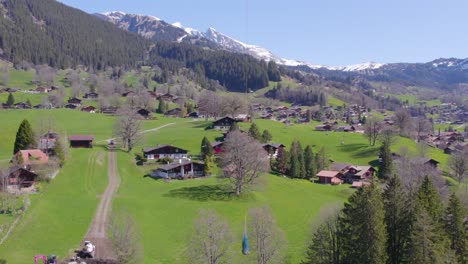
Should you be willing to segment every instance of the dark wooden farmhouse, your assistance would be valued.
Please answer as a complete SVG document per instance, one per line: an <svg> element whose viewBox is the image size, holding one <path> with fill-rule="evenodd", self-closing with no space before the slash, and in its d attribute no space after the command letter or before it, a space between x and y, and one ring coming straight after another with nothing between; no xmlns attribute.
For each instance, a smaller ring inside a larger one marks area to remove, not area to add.
<svg viewBox="0 0 468 264"><path fill-rule="evenodd" d="M182 112L183 111L179 108L176 108L169 110L164 114L167 116L180 117Z"/></svg>
<svg viewBox="0 0 468 264"><path fill-rule="evenodd" d="M70 147L75 148L92 148L93 140L94 140L94 136L90 135L72 135L70 136L69 137Z"/></svg>
<svg viewBox="0 0 468 264"><path fill-rule="evenodd" d="M204 162L198 162L187 160L186 161L182 161L165 165L157 169L152 171L150 175L153 177L158 178L182 179L189 178L203 177L204 175L203 169L204 169Z"/></svg>
<svg viewBox="0 0 468 264"><path fill-rule="evenodd" d="M136 113L138 114L140 118L145 119L149 119L151 116L151 112L145 109L139 109Z"/></svg>
<svg viewBox="0 0 468 264"><path fill-rule="evenodd" d="M268 154L270 158L277 158L278 154L280 150L280 149L284 149L285 146L282 144L269 143L267 144L263 144L262 146L264 149Z"/></svg>
<svg viewBox="0 0 468 264"><path fill-rule="evenodd" d="M237 122L232 118L228 117L224 117L222 118L217 120L213 122L213 129L218 130L229 130L234 123Z"/></svg>
<svg viewBox="0 0 468 264"><path fill-rule="evenodd" d="M95 92L91 92L89 93L84 93L86 94L82 97L85 99L98 99L99 95L99 94Z"/></svg>
<svg viewBox="0 0 468 264"><path fill-rule="evenodd" d="M329 184L336 185L341 184L343 181L338 177L340 173L336 171L332 171L322 170L316 176L318 177L319 181L319 183L325 184Z"/></svg>
<svg viewBox="0 0 468 264"><path fill-rule="evenodd" d="M35 173L19 166L13 166L7 171L6 175L3 175L1 184L3 189L5 190L9 187L14 189L19 190L22 188L28 188L34 185L37 177L39 176Z"/></svg>
<svg viewBox="0 0 468 264"><path fill-rule="evenodd" d="M149 148L144 148L143 151L144 157L149 160L155 160L164 158L177 159L187 159L187 155L188 151L184 149L176 147L169 145L160 145L155 147Z"/></svg>
<svg viewBox="0 0 468 264"><path fill-rule="evenodd" d="M74 105L78 107L82 105L81 104L82 100L77 98L72 98L68 100L67 103L70 104Z"/></svg>

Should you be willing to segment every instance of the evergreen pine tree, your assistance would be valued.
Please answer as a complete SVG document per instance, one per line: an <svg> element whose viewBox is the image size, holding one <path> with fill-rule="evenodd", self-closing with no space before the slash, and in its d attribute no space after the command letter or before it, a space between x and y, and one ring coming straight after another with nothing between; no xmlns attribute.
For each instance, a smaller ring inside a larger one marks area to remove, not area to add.
<svg viewBox="0 0 468 264"><path fill-rule="evenodd" d="M451 248L455 253L458 259L459 263L468 263L468 231L465 225L465 219L467 215L458 197L453 193L450 198L448 206L446 211L445 224L445 229L447 234L449 238Z"/></svg>
<svg viewBox="0 0 468 264"><path fill-rule="evenodd" d="M329 165L329 158L325 148L323 146L318 152L315 157L316 166L316 170L319 171L326 169Z"/></svg>
<svg viewBox="0 0 468 264"><path fill-rule="evenodd" d="M26 105L31 108L32 106L32 104L29 98L28 98L26 102Z"/></svg>
<svg viewBox="0 0 468 264"><path fill-rule="evenodd" d="M201 159L205 159L206 156L211 157L213 156L213 148L211 147L211 143L209 141L205 136L202 140L201 145L201 149L200 153L201 155Z"/></svg>
<svg viewBox="0 0 468 264"><path fill-rule="evenodd" d="M183 118L187 116L187 108L185 106L181 106L181 110L180 117Z"/></svg>
<svg viewBox="0 0 468 264"><path fill-rule="evenodd" d="M385 212L381 193L373 181L370 186L364 186L356 192L350 197L343 210L343 214L340 218L340 243L342 246L343 259L342 263L359 264L363 263L370 264L382 264L387 262L386 243Z"/></svg>
<svg viewBox="0 0 468 264"><path fill-rule="evenodd" d="M390 142L386 141L384 141L381 146L380 148L380 152L381 156L380 155L381 160L379 166L378 173L378 177L382 179L384 179L388 177L392 174L393 168L393 159L390 147Z"/></svg>
<svg viewBox="0 0 468 264"><path fill-rule="evenodd" d="M294 140L291 145L290 152L290 176L293 178L304 178L306 175L306 173L304 161L304 154L303 150L299 141L295 140Z"/></svg>
<svg viewBox="0 0 468 264"><path fill-rule="evenodd" d="M254 123L252 123L250 127L248 132L251 137L255 139L260 141L262 137L258 128L258 126Z"/></svg>
<svg viewBox="0 0 468 264"><path fill-rule="evenodd" d="M427 176L425 176L423 181L417 193L416 202L417 210L424 209L431 218L434 224L440 223L441 219L442 221L443 205L440 196L438 192L435 188L433 184L431 179Z"/></svg>
<svg viewBox="0 0 468 264"><path fill-rule="evenodd" d="M415 264L440 263L445 263L442 261L443 249L443 244L441 243L441 239L437 230L438 229L434 223L431 216L424 209L418 211L415 222L413 224L410 240L409 249L409 263Z"/></svg>
<svg viewBox="0 0 468 264"><path fill-rule="evenodd" d="M394 175L389 180L383 194L383 198L385 211L385 221L387 233L387 244L388 264L396 264L403 263L406 259L405 252L406 254L406 246L409 240L410 224L410 210L409 212L406 196L407 196L401 184L401 180L398 176Z"/></svg>
<svg viewBox="0 0 468 264"><path fill-rule="evenodd" d="M211 175L212 158L211 156L205 155L204 159L204 163L203 172L205 176L207 176Z"/></svg>
<svg viewBox="0 0 468 264"><path fill-rule="evenodd" d="M11 106L9 107L14 106L12 105L16 102L15 101L14 97L12 93L9 93L9 94L7 98L6 105Z"/></svg>
<svg viewBox="0 0 468 264"><path fill-rule="evenodd" d="M23 150L35 147L36 143L34 137L33 131L30 124L25 118L20 125L16 134L16 137L14 145L14 154L18 152L19 150Z"/></svg>
<svg viewBox="0 0 468 264"><path fill-rule="evenodd" d="M276 167L275 169L279 172L283 174L289 174L290 162L290 156L289 152L282 148L280 148L277 157Z"/></svg>
<svg viewBox="0 0 468 264"><path fill-rule="evenodd" d="M317 172L315 160L315 157L313 153L312 148L308 145L307 145L304 151L304 161L306 173L306 178L309 179L314 178Z"/></svg>
<svg viewBox="0 0 468 264"><path fill-rule="evenodd" d="M166 103L163 98L160 97L159 99L158 108L158 113L163 114L167 111L167 107Z"/></svg>
<svg viewBox="0 0 468 264"><path fill-rule="evenodd" d="M267 143L271 142L272 138L272 137L271 133L267 130L265 129L262 134L261 139L261 143Z"/></svg>

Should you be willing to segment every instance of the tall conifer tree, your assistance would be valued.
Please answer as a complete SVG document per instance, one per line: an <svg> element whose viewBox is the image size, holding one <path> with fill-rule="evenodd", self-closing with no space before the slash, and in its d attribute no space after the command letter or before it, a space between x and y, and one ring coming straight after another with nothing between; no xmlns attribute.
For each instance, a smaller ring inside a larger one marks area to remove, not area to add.
<svg viewBox="0 0 468 264"><path fill-rule="evenodd" d="M14 145L14 154L18 152L19 150L23 150L35 147L36 144L33 131L30 124L25 118L20 125L16 134L16 137Z"/></svg>
<svg viewBox="0 0 468 264"><path fill-rule="evenodd" d="M381 193L373 181L370 186L365 186L352 195L344 207L342 216L340 219L340 236L343 254L342 263L359 264L363 263L370 264L381 264L386 263L387 258L386 247L386 240L385 215L383 202Z"/></svg>

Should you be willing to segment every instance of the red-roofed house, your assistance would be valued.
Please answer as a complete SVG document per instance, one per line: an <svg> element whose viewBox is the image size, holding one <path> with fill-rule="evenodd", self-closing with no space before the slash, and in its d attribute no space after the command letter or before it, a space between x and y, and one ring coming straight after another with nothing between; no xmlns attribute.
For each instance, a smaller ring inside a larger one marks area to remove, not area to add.
<svg viewBox="0 0 468 264"><path fill-rule="evenodd" d="M341 172L333 171L322 170L316 175L319 179L319 183L336 185L340 184L343 182L342 180L338 178L338 176L340 173Z"/></svg>
<svg viewBox="0 0 468 264"><path fill-rule="evenodd" d="M14 161L20 164L25 166L30 165L44 164L48 163L49 159L48 157L42 150L38 149L32 149L28 150L21 150L16 153L13 158Z"/></svg>

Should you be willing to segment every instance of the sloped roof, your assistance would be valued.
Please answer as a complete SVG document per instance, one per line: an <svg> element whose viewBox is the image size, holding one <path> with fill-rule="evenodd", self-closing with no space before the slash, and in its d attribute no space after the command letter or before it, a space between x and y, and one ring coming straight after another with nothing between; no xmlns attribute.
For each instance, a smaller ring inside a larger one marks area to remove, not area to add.
<svg viewBox="0 0 468 264"><path fill-rule="evenodd" d="M323 170L321 171L316 175L319 177L324 177L331 178L335 177L340 173L336 171L331 171Z"/></svg>
<svg viewBox="0 0 468 264"><path fill-rule="evenodd" d="M24 164L33 164L31 163L38 164L42 164L47 163L49 159L48 157L42 150L38 149L32 149L28 150L21 150L15 155L21 155Z"/></svg>
<svg viewBox="0 0 468 264"><path fill-rule="evenodd" d="M165 165L157 169L158 170L167 171L183 166L188 165L194 163L192 164L197 164L201 165L205 164L202 162L198 162L187 160L181 162L177 162Z"/></svg>
<svg viewBox="0 0 468 264"><path fill-rule="evenodd" d="M72 135L68 137L70 141L92 141L94 140L94 136L92 135Z"/></svg>

